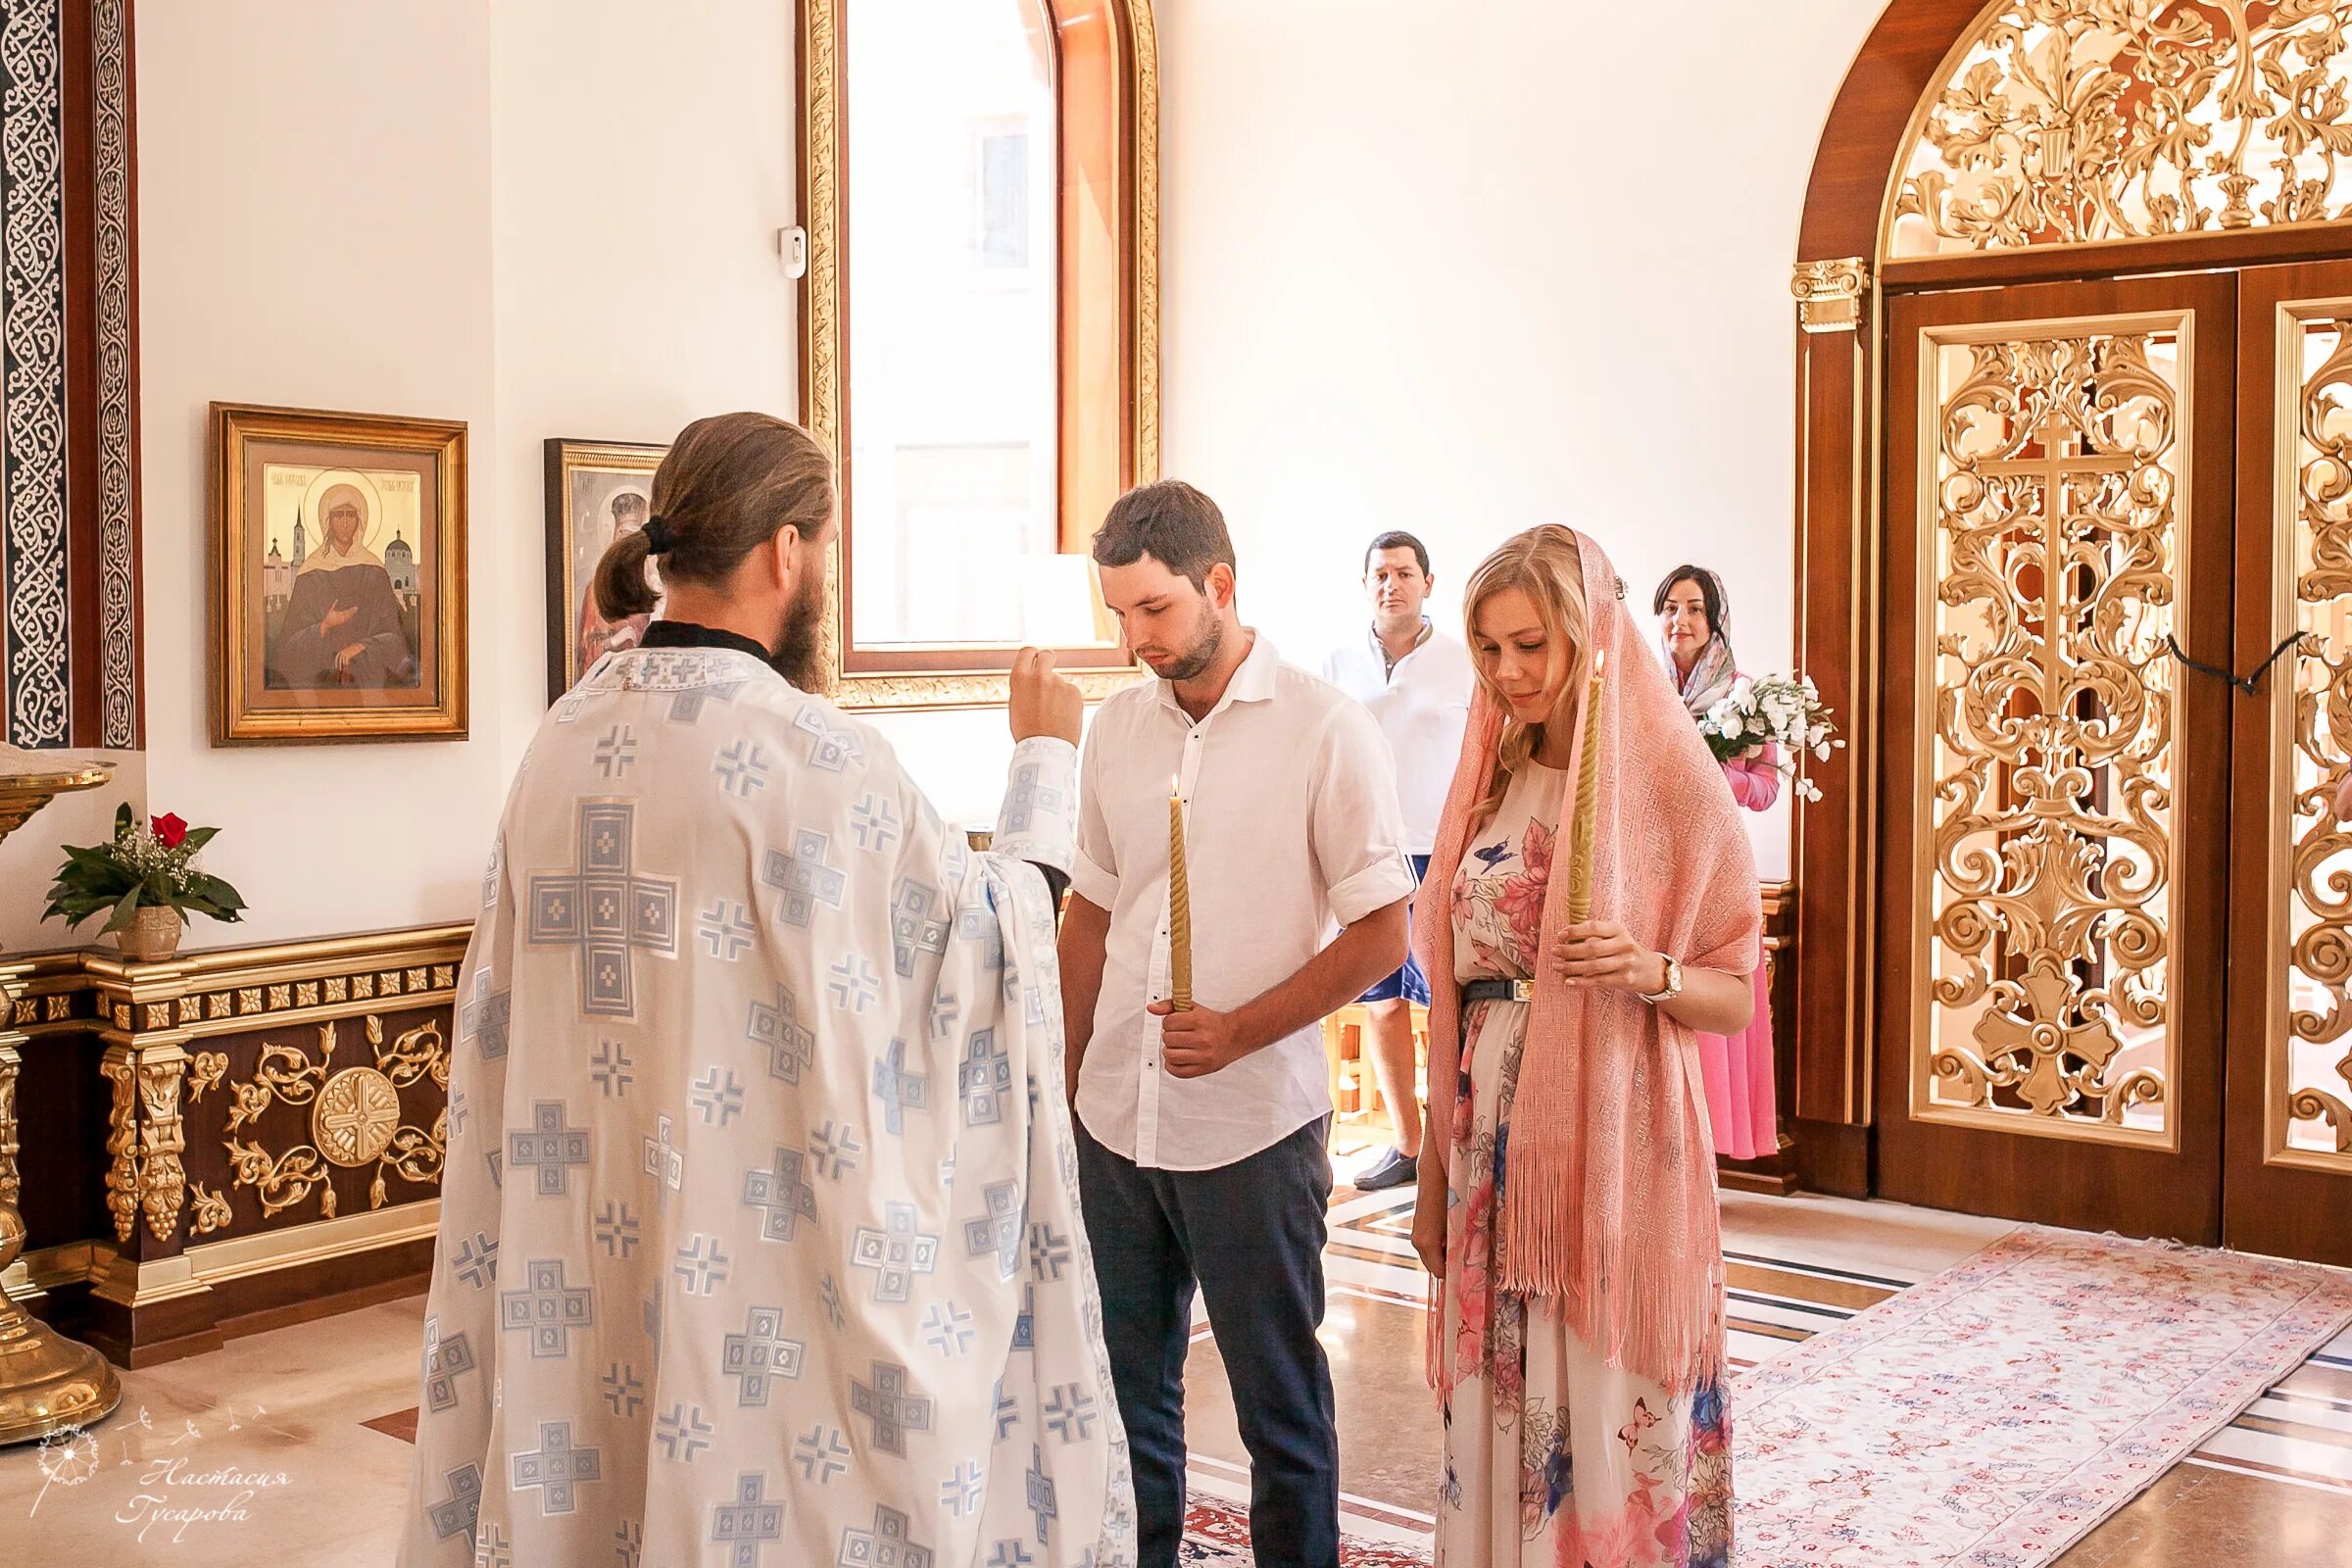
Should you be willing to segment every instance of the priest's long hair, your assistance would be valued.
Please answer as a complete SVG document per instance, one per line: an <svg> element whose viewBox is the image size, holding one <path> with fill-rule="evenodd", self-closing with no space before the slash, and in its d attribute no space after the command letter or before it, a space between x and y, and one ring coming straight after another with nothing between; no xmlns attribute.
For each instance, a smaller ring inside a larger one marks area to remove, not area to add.
<svg viewBox="0 0 2352 1568"><path fill-rule="evenodd" d="M659 601L644 569L657 542L663 545L658 564L662 581L713 586L725 583L745 558L789 525L806 539L819 536L834 514L836 495L831 460L808 430L770 415L741 411L698 419L682 430L656 472L647 525L618 536L600 559L593 583L597 606L605 619L615 621L652 612Z"/></svg>

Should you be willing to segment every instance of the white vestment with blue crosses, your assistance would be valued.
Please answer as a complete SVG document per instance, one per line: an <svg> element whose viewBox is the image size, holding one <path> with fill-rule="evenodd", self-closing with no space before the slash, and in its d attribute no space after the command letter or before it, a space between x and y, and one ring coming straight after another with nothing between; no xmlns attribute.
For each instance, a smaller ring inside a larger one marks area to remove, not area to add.
<svg viewBox="0 0 2352 1568"><path fill-rule="evenodd" d="M411 1567L1117 1568L1135 1561L1132 1492L1077 1191L1052 907L1037 862L1067 868L1074 849L1076 751L1051 739L1019 745L992 854L967 850L871 729L735 650L657 648L607 655L548 715L507 802L460 988L438 1248L427 1308L415 1478L401 1562Z"/></svg>

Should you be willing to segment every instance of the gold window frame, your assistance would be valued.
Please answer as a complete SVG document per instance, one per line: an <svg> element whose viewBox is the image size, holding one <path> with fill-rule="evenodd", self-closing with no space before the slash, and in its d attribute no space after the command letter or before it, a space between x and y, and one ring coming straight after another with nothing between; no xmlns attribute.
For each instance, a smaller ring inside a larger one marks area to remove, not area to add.
<svg viewBox="0 0 2352 1568"><path fill-rule="evenodd" d="M1115 458L1091 463L1093 473L1116 475L1114 490L1154 479L1159 469L1158 90L1153 0L1038 0L1057 29L1109 30L1117 102L1110 126L1117 138L1116 173L1126 184L1116 226L1121 248L1115 284L1123 404ZM799 323L801 419L841 465L847 453L849 342L846 117L843 112L845 0L802 0L799 34L799 201L808 247ZM820 689L846 709L911 710L985 708L1005 702L1012 648L908 645L920 667L863 667L849 640L846 608L854 554L854 473L844 472L840 534L829 553L816 662ZM1062 658L1062 665L1092 703L1136 679L1133 662L1098 603L1103 646ZM1079 414L1068 405L1074 318L1087 302L1072 300L1065 259L1059 306L1065 476L1073 466L1066 434ZM1099 518L1078 522L1065 485L1060 525L1062 554L1083 548Z"/></svg>

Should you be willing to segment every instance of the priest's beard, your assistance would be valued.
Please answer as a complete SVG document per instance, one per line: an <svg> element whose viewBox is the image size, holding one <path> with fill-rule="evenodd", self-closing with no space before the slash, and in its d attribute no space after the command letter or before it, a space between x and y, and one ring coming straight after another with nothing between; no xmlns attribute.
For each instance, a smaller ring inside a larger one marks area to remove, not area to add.
<svg viewBox="0 0 2352 1568"><path fill-rule="evenodd" d="M797 688L805 692L816 692L820 676L817 660L820 624L824 607L824 581L820 570L806 574L787 612L787 618L769 658L770 666Z"/></svg>

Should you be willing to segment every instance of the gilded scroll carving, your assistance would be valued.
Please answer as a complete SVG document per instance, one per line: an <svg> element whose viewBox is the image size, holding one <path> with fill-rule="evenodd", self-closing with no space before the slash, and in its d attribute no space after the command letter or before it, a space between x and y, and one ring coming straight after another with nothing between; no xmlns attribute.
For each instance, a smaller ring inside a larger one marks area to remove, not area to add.
<svg viewBox="0 0 2352 1568"><path fill-rule="evenodd" d="M155 1240L168 1243L176 1231L187 1192L182 1156L185 1145L179 1099L187 1058L181 1047L171 1046L144 1050L110 1048L101 1062L101 1073L114 1084L107 1146L111 1161L105 1185L119 1242L127 1243L142 1213Z"/></svg>
<svg viewBox="0 0 2352 1568"><path fill-rule="evenodd" d="M2201 0L2196 4L2152 4L2147 0L2012 0L1993 9L1927 111L1897 194L1887 255L1903 256L2045 246L2332 221L2352 212L2352 198L2338 189L2339 161L2352 157L2352 63L2345 54L2352 5L2345 0Z"/></svg>
<svg viewBox="0 0 2352 1568"><path fill-rule="evenodd" d="M1962 337L1933 346L1937 357L1930 618L1934 711L1931 964L1919 1074L1927 1116L1952 1111L2094 1136L2162 1137L2169 1106L2168 990L2175 703L2163 638L2172 630L2180 542L2176 491L2181 411L2164 359L2177 345L2163 330L2078 333L2000 341Z"/></svg>
<svg viewBox="0 0 2352 1568"><path fill-rule="evenodd" d="M2294 657L2293 708L2279 773L2281 798L2273 806L2284 818L2288 918L2285 1039L2274 1042L2266 1078L2288 1147L2303 1157L2352 1155L2352 1052L2333 1061L2334 1048L2352 1037L2352 835L2335 817L2332 805L2352 741L2352 318L2338 312L2298 319L2292 341L2301 358L2301 389L2293 413L2293 462L2291 630L2306 634Z"/></svg>
<svg viewBox="0 0 2352 1568"><path fill-rule="evenodd" d="M231 1100L225 1144L234 1174L232 1189L253 1188L267 1220L318 1193L320 1218L334 1217L338 1201L330 1179L333 1169L373 1166L369 1206L382 1207L388 1200L386 1177L395 1173L413 1182L431 1183L440 1176L446 1144L446 1112L437 1115L431 1130L401 1124L400 1089L426 1079L446 1090L449 1054L438 1023L430 1020L387 1042L381 1017L369 1014L363 1025L373 1062L333 1070L339 1024L333 1020L318 1025L317 1056L300 1047L271 1043L262 1047L252 1078L228 1085ZM274 1152L253 1136L239 1137L274 1104L310 1107L310 1141Z"/></svg>

